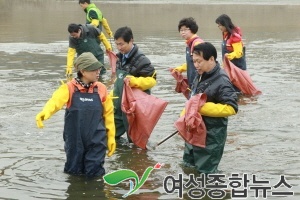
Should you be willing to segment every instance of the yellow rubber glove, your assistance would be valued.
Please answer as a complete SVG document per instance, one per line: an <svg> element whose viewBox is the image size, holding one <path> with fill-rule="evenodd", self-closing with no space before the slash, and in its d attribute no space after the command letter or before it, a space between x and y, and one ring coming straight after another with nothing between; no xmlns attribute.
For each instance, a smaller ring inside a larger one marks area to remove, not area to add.
<svg viewBox="0 0 300 200"><path fill-rule="evenodd" d="M67 54L67 62L66 71L66 75L67 77L71 75L72 75L72 71L74 60L75 55L76 53L76 49L74 48L70 48L69 46Z"/></svg>
<svg viewBox="0 0 300 200"><path fill-rule="evenodd" d="M107 95L107 98L105 102L103 102L103 112L104 120L106 128L107 134L107 147L108 151L107 155L108 157L112 156L115 151L116 147L115 135L115 131L114 114L114 110L112 98L111 99L110 95Z"/></svg>
<svg viewBox="0 0 300 200"><path fill-rule="evenodd" d="M42 121L49 119L49 117L52 115L48 112L46 111L42 111L36 115L36 123L38 128L43 128L44 126L43 122Z"/></svg>
<svg viewBox="0 0 300 200"><path fill-rule="evenodd" d="M99 23L99 20L97 19L92 19L90 23L92 25L95 27L98 27Z"/></svg>
<svg viewBox="0 0 300 200"><path fill-rule="evenodd" d="M218 104L211 102L207 102L199 109L199 113L204 116L215 117L227 117L233 115L237 114L236 113L233 107L231 106L230 105L217 103Z"/></svg>
<svg viewBox="0 0 300 200"><path fill-rule="evenodd" d="M102 24L106 32L110 38L113 38L113 34L106 19L107 18L103 18L102 20Z"/></svg>
<svg viewBox="0 0 300 200"><path fill-rule="evenodd" d="M185 114L185 109L184 107L180 114L180 118L181 117Z"/></svg>
<svg viewBox="0 0 300 200"><path fill-rule="evenodd" d="M68 102L69 98L69 92L67 84L62 84L53 94L52 96L47 102L44 107L42 111L36 115L36 119L37 127L39 128L43 128L44 126L42 121L49 119L49 118L59 110Z"/></svg>
<svg viewBox="0 0 300 200"><path fill-rule="evenodd" d="M72 67L66 67L66 76L68 77L72 76Z"/></svg>
<svg viewBox="0 0 300 200"><path fill-rule="evenodd" d="M111 45L108 41L106 37L103 33L102 31L101 34L98 36L101 42L102 42L106 49L106 51L112 51L112 49Z"/></svg>
<svg viewBox="0 0 300 200"><path fill-rule="evenodd" d="M236 42L238 43L234 43L232 44L233 50L233 52L227 54L228 59L231 60L235 58L237 58L237 59L242 57L243 55L243 46L242 42Z"/></svg>
<svg viewBox="0 0 300 200"><path fill-rule="evenodd" d="M187 65L185 62L184 64L173 69L181 73L187 71Z"/></svg>
<svg viewBox="0 0 300 200"><path fill-rule="evenodd" d="M125 76L130 80L129 84L131 88L132 87L138 88L142 90L146 90L151 88L156 85L156 79L152 77L136 77L128 75L129 76Z"/></svg>

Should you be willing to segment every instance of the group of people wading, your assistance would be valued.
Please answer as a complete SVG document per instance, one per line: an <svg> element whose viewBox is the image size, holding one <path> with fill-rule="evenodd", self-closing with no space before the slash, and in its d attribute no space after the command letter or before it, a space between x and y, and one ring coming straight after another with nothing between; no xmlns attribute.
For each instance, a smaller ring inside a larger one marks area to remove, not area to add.
<svg viewBox="0 0 300 200"><path fill-rule="evenodd" d="M64 172L75 175L100 176L105 175L104 162L105 156L111 157L116 149L116 143L124 133L128 132L128 124L121 109L122 93L124 85L124 79L128 80L130 87L139 89L149 94L152 87L156 85L156 71L149 59L145 56L134 42L131 28L124 26L119 28L113 33L102 13L90 0L79 0L79 4L86 13L86 24L70 23L67 30L70 34L67 61L66 74L69 78L75 69L77 75L66 83L61 85L53 94L40 113L36 115L37 126L42 129L44 120L48 119L55 113L66 106L63 136L65 144L66 159ZM197 110L205 125L205 133L194 133L198 134L206 134L205 147L200 147L185 141L183 160L186 166L194 167L201 173L209 174L218 172L218 168L224 149L227 133L228 116L234 115L238 112L237 95L237 88L234 87L229 78L218 62L216 49L211 43L206 42L197 35L198 26L193 18L183 18L178 25L178 31L186 43L186 63L173 69L181 73L187 72L187 78L190 91L188 100L198 94L206 95L206 101ZM228 16L223 14L215 20L222 33L223 37L222 48L222 56L226 57L242 69L246 70L244 47L240 29L233 24ZM104 84L98 79L105 74L107 70L104 66L104 52L101 48L100 43L104 44L106 52L113 50L102 30L102 26L109 38L113 38L118 51L117 55L114 89L109 92ZM187 110L183 110L182 115L186 115ZM74 62L76 52L77 56Z"/></svg>

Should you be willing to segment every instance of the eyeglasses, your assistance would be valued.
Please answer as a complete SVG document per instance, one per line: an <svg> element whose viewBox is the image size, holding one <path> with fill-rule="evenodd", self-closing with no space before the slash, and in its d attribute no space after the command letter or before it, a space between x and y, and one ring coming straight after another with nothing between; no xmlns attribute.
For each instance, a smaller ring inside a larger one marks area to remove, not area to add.
<svg viewBox="0 0 300 200"><path fill-rule="evenodd" d="M179 32L185 32L191 29L187 28L185 29L180 29Z"/></svg>

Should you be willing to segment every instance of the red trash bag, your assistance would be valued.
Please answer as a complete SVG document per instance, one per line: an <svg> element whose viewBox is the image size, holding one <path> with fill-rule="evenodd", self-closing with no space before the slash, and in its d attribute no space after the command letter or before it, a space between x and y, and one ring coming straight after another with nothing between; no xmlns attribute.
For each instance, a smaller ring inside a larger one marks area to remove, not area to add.
<svg viewBox="0 0 300 200"><path fill-rule="evenodd" d="M115 75L116 73L116 64L118 57L117 59L116 53L115 53L112 51L106 51L106 55L108 56L109 63L111 67L112 73L112 75Z"/></svg>
<svg viewBox="0 0 300 200"><path fill-rule="evenodd" d="M177 93L181 93L188 99L190 95L190 90L188 85L188 81L187 78L186 78L182 75L183 74L175 70L172 69L174 68L170 68L169 71L170 71L172 76L174 77L177 82L176 85L175 90Z"/></svg>
<svg viewBox="0 0 300 200"><path fill-rule="evenodd" d="M261 94L263 93L257 88L255 86L248 72L237 67L225 56L224 59L223 65L224 69L228 75L232 84L236 86L239 90L240 89L243 94L254 96Z"/></svg>
<svg viewBox="0 0 300 200"><path fill-rule="evenodd" d="M155 126L160 118L166 107L168 103L167 102L152 95L150 95L137 88L131 88L129 85L129 81L126 77L124 80L124 85L123 90L121 107L122 111L126 114L129 126L128 134L134 144L140 148L145 149L149 138Z"/></svg>
<svg viewBox="0 0 300 200"><path fill-rule="evenodd" d="M199 112L200 107L202 107L205 103L207 99L207 98L206 94L202 93L201 93L191 97L186 103L185 106L185 114L178 119L174 124L179 133L179 134L187 143L200 147L205 148L206 144L206 140L207 130L201 115Z"/></svg>

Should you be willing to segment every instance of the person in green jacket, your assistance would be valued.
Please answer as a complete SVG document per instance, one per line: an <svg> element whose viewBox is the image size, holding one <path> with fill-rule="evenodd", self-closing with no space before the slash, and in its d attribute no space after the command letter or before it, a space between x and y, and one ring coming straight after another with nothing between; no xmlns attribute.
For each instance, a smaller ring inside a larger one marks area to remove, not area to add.
<svg viewBox="0 0 300 200"><path fill-rule="evenodd" d="M101 41L105 47L106 51L111 51L112 49L111 45L107 40L104 34L97 28L91 25L84 25L72 23L68 25L68 32L70 33L69 40L69 46L67 54L67 59L66 76L71 78L75 55L77 52L77 56L80 56L82 53L87 52L91 52L103 65L104 63L104 53L100 46L99 45ZM106 73L106 70L104 66L101 70L100 74L103 75L102 74Z"/></svg>
<svg viewBox="0 0 300 200"><path fill-rule="evenodd" d="M90 2L90 0L79 0L79 4L86 13L86 24L91 24L96 27L100 29L102 32L102 26L103 26L108 36L111 38L113 37L113 33L111 30L106 18L104 18L102 13L99 8L97 8L95 4Z"/></svg>

